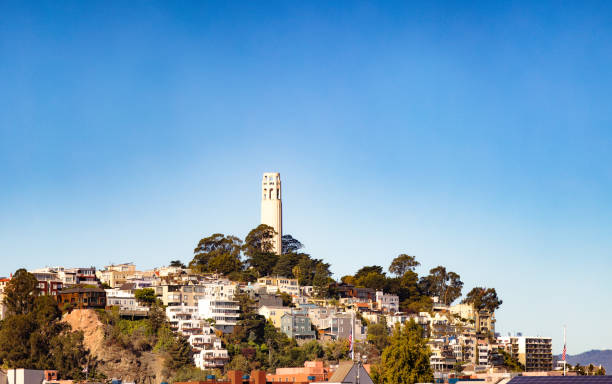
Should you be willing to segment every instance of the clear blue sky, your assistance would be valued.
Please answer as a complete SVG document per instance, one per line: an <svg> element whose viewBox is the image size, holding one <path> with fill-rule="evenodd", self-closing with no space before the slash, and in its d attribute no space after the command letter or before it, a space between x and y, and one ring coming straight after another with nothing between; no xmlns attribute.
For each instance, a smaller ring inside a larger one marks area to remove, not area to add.
<svg viewBox="0 0 612 384"><path fill-rule="evenodd" d="M505 302L498 314L498 330L553 337L555 353L561 350L562 324L568 325L568 353L594 348L612 348L610 271L612 267L612 50L611 2L493 2L436 4L289 1L232 3L220 2L109 2L77 1L0 2L0 275L19 269L61 264L72 266L132 261L146 269L179 258L187 262L198 239L217 231L242 237L259 222L260 177L263 171L280 171L284 185L284 229L305 243L309 252L332 263L336 278L354 272L360 265L387 264L399 253L413 253L421 262L420 274L440 264L461 274L467 292L474 285L494 286Z"/></svg>

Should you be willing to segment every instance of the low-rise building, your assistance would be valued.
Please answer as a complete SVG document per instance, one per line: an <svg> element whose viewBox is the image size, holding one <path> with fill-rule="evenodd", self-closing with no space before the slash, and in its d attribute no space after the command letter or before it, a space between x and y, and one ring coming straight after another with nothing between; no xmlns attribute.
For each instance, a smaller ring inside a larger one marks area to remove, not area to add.
<svg viewBox="0 0 612 384"><path fill-rule="evenodd" d="M126 282L128 277L134 275L136 272L136 266L132 263L124 263L122 264L116 264L105 266L105 268L96 272L95 273L97 277L102 283L106 283L112 288L118 288Z"/></svg>
<svg viewBox="0 0 612 384"><path fill-rule="evenodd" d="M264 287L268 293L272 293L283 292L287 293L291 295L300 295L300 288L297 279L292 278L280 277L267 277L262 277L257 280L257 284Z"/></svg>
<svg viewBox="0 0 612 384"><path fill-rule="evenodd" d="M324 361L305 361L304 367L276 368L275 374L266 374L266 381L271 383L278 382L292 382L305 383L315 381L324 382L328 380L330 376L330 369L324 366Z"/></svg>
<svg viewBox="0 0 612 384"><path fill-rule="evenodd" d="M312 340L316 338L316 334L312 327L312 325L306 311L302 310L294 310L284 314L281 318L281 331L289 337L299 341Z"/></svg>
<svg viewBox="0 0 612 384"><path fill-rule="evenodd" d="M106 292L100 288L72 288L70 289L60 291L57 297L58 305L61 307L69 306L74 308L85 309L89 308L94 309L98 308L103 309L106 307Z"/></svg>
<svg viewBox="0 0 612 384"><path fill-rule="evenodd" d="M281 328L281 319L283 315L292 311L292 308L288 307L278 306L263 306L258 309L258 314L264 317L272 322L275 327Z"/></svg>

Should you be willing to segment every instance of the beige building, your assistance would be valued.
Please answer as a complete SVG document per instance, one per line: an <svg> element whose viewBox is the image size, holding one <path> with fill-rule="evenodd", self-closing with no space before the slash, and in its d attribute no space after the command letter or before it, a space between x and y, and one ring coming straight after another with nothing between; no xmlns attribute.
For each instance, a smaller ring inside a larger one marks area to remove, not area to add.
<svg viewBox="0 0 612 384"><path fill-rule="evenodd" d="M265 224L273 228L277 232L273 240L273 251L278 254L280 254L282 250L282 207L281 182L279 173L264 173L262 181L261 221L261 224Z"/></svg>
<svg viewBox="0 0 612 384"><path fill-rule="evenodd" d="M193 306L197 307L199 301L205 297L206 287L198 285L162 285L154 287L156 294L161 300L165 306Z"/></svg>
<svg viewBox="0 0 612 384"><path fill-rule="evenodd" d="M283 315L287 313L291 313L292 308L288 307L268 306L261 306L258 311L259 315L263 316L274 324L275 327L280 328L281 326L281 319Z"/></svg>
<svg viewBox="0 0 612 384"><path fill-rule="evenodd" d="M100 282L108 284L112 288L118 288L122 285L127 282L127 278L136 274L136 269L134 263L123 263L125 264L110 265L105 267L105 269L96 271L96 275Z"/></svg>
<svg viewBox="0 0 612 384"><path fill-rule="evenodd" d="M257 280L257 284L265 288L267 293L271 293L284 292L293 295L300 295L300 287L297 279L281 277L267 277L262 277Z"/></svg>

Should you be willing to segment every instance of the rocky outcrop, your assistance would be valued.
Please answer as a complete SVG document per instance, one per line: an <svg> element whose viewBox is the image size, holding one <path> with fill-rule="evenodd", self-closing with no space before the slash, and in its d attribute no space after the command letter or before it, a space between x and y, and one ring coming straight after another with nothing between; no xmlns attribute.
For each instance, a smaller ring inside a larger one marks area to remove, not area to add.
<svg viewBox="0 0 612 384"><path fill-rule="evenodd" d="M95 311L90 309L76 309L64 315L63 321L69 323L74 331L82 331L84 335L84 345L97 360L96 370L105 374L109 378L115 378L130 382L141 383L160 383L164 378L162 374L164 358L158 354L149 351L135 352L107 342L105 338L105 330Z"/></svg>

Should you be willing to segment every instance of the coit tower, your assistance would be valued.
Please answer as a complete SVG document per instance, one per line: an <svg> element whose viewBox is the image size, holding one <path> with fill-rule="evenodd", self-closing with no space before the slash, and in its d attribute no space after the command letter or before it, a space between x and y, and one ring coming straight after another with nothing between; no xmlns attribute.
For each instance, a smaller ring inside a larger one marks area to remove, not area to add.
<svg viewBox="0 0 612 384"><path fill-rule="evenodd" d="M280 254L282 249L282 201L280 173L272 172L263 173L262 186L261 217L261 223L272 227L277 232L273 240L273 250L276 254Z"/></svg>

